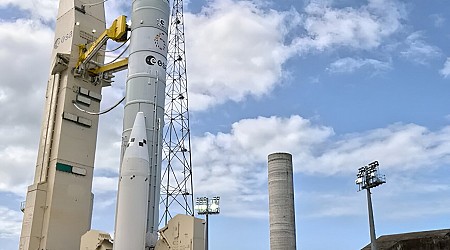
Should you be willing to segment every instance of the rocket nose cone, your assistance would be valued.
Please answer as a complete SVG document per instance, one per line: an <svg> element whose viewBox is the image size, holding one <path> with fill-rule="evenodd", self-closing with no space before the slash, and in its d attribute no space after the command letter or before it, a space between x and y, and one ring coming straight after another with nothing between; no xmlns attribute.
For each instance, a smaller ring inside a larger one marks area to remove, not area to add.
<svg viewBox="0 0 450 250"><path fill-rule="evenodd" d="M131 132L130 139L134 137L141 137L145 135L146 134L145 121L144 113L142 112L138 112L136 115L132 130Z"/></svg>
<svg viewBox="0 0 450 250"><path fill-rule="evenodd" d="M144 112L137 112L136 116L132 130L130 136L130 138L126 146L127 147L125 151L124 157L138 157L143 158L148 160L148 154L147 137L146 130Z"/></svg>

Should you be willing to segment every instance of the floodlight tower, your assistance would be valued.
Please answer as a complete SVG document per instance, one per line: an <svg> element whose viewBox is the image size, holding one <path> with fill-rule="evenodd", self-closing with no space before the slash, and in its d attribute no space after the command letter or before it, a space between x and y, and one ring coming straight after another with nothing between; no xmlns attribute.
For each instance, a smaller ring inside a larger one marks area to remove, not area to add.
<svg viewBox="0 0 450 250"><path fill-rule="evenodd" d="M219 205L220 197L217 196L210 199L207 197L203 197L197 198L196 202L195 209L199 215L205 215L206 217L206 224L205 243L205 250L208 250L208 228L209 222L208 220L209 214L219 214L220 212L220 207Z"/></svg>
<svg viewBox="0 0 450 250"><path fill-rule="evenodd" d="M358 186L358 192L365 188L367 191L368 210L370 231L371 245L371 250L377 250L375 229L374 222L371 194L370 189L378 186L386 182L385 176L378 174L378 168L379 164L377 160L363 167L359 168L357 176L356 183Z"/></svg>
<svg viewBox="0 0 450 250"><path fill-rule="evenodd" d="M163 147L164 155L162 172L161 199L160 203L163 210L162 216L160 219L160 225L167 225L168 221L176 214L181 213L188 215L194 216L193 205L193 187L189 120L186 65L184 23L183 10L183 0L174 0L172 10L169 29L168 56L166 88L165 124L167 124L164 130L163 141Z"/></svg>

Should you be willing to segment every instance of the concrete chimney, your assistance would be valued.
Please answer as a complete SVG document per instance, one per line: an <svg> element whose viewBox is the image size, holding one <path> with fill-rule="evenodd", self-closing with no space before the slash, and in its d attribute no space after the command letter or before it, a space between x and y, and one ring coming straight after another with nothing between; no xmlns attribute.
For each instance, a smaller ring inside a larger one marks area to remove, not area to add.
<svg viewBox="0 0 450 250"><path fill-rule="evenodd" d="M296 250L295 218L294 199L293 174L292 155L288 153L273 153L268 156L268 181L269 199L270 243L270 250Z"/></svg>

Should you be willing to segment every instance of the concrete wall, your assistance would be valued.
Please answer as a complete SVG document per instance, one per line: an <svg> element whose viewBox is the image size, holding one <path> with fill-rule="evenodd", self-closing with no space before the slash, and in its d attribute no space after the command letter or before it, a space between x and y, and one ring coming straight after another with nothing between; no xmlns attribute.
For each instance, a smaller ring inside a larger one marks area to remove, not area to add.
<svg viewBox="0 0 450 250"><path fill-rule="evenodd" d="M292 250L296 249L295 219L294 198L293 176L292 155L288 153L273 153L268 156L268 180L269 198L270 232L270 250Z"/></svg>

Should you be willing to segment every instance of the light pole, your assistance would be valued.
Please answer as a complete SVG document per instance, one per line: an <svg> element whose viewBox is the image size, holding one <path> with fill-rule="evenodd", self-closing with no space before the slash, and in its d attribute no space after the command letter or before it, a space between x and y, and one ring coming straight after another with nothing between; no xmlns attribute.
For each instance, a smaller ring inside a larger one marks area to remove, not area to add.
<svg viewBox="0 0 450 250"><path fill-rule="evenodd" d="M220 212L220 208L219 204L220 198L219 196L216 196L211 199L207 197L202 197L196 198L196 202L195 209L199 215L203 215L203 213L206 217L206 223L205 242L205 250L208 250L208 226L209 228L208 215L211 214L219 214Z"/></svg>
<svg viewBox="0 0 450 250"><path fill-rule="evenodd" d="M368 211L369 217L370 237L371 239L371 250L377 250L376 238L374 221L372 205L371 194L370 189L378 186L386 182L385 175L378 175L378 168L379 164L377 160L363 167L359 168L357 176L356 183L358 186L358 191L362 191L361 190L366 188L367 192Z"/></svg>

